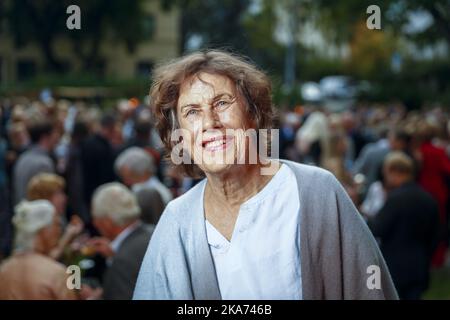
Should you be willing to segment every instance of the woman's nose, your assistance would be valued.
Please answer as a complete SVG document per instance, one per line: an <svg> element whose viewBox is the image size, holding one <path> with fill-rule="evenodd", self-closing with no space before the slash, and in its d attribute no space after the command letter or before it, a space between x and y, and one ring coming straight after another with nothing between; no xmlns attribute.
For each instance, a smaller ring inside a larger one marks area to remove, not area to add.
<svg viewBox="0 0 450 320"><path fill-rule="evenodd" d="M203 121L202 126L203 124L203 130L206 130L215 128L220 127L220 120L217 114L212 108L208 108L204 113Z"/></svg>

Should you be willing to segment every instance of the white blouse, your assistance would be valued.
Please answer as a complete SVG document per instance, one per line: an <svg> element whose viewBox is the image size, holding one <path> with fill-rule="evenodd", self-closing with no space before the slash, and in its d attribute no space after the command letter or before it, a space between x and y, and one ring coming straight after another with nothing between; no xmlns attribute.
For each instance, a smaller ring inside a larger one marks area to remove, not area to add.
<svg viewBox="0 0 450 320"><path fill-rule="evenodd" d="M291 300L302 299L300 252L300 207L297 183L294 174L289 167L283 164L275 175L261 191L241 205L231 240L229 241L211 224L205 219L208 242L210 246L222 299L228 300L235 299L282 299Z"/></svg>

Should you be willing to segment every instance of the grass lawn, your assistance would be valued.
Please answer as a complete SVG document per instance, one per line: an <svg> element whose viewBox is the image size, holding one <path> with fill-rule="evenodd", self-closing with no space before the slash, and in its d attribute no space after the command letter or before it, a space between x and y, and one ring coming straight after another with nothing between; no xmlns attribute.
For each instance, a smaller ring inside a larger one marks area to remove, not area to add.
<svg viewBox="0 0 450 320"><path fill-rule="evenodd" d="M431 271L431 280L429 288L427 292L425 293L423 298L427 300L427 299L450 300L450 266L446 265L448 266L438 269Z"/></svg>

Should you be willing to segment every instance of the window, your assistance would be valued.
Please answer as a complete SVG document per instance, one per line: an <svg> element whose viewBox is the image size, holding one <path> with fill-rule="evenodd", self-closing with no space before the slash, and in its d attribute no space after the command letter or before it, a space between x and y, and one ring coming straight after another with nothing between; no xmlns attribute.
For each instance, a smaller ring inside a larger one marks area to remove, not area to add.
<svg viewBox="0 0 450 320"><path fill-rule="evenodd" d="M68 72L69 72L71 68L71 64L68 60L65 60L61 61L61 63L63 72L67 73Z"/></svg>
<svg viewBox="0 0 450 320"><path fill-rule="evenodd" d="M34 61L28 60L19 60L17 64L17 80L19 81L23 81L28 80L36 75L36 65Z"/></svg>
<svg viewBox="0 0 450 320"><path fill-rule="evenodd" d="M1 13L4 13L6 8L5 9L5 5L1 0L0 2L0 35L5 32L6 28L6 22L7 24L6 15Z"/></svg>
<svg viewBox="0 0 450 320"><path fill-rule="evenodd" d="M147 39L151 39L153 36L155 32L156 28L156 20L153 14L148 14L142 19L143 26L142 26L145 38Z"/></svg>
<svg viewBox="0 0 450 320"><path fill-rule="evenodd" d="M142 77L150 77L153 67L154 63L151 61L141 61L137 63L136 68L136 75Z"/></svg>
<svg viewBox="0 0 450 320"><path fill-rule="evenodd" d="M107 63L104 59L100 59L95 62L96 63L91 63L90 67L89 68L89 72L96 75L96 76L103 77L104 77L107 71ZM69 66L66 67L69 68Z"/></svg>

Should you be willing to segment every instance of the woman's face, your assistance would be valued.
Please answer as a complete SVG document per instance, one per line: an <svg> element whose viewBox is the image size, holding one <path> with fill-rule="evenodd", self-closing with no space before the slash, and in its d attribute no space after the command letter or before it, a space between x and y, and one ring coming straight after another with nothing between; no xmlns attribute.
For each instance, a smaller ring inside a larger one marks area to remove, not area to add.
<svg viewBox="0 0 450 320"><path fill-rule="evenodd" d="M67 198L65 194L61 188L54 193L53 194L50 200L51 202L54 206L56 210L56 213L60 215L65 213L66 208Z"/></svg>
<svg viewBox="0 0 450 320"><path fill-rule="evenodd" d="M224 172L231 167L246 148L247 144L244 131L252 127L241 102L237 95L234 83L228 78L217 74L201 73L183 82L181 87L177 107L177 117L180 127L183 131L184 147L189 149L189 153L193 162L199 166L205 173L219 173Z"/></svg>

